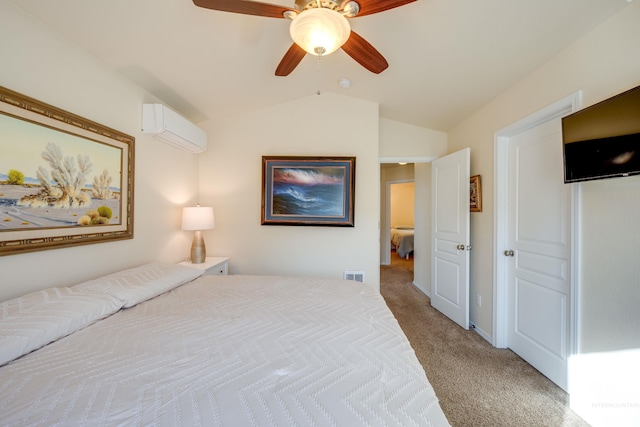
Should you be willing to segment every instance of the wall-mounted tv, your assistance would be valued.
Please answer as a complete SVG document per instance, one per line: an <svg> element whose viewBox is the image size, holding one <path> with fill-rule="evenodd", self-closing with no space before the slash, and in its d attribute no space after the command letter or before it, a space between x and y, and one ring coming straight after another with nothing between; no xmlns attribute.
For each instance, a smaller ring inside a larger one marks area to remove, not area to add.
<svg viewBox="0 0 640 427"><path fill-rule="evenodd" d="M601 102L562 118L562 125L564 160L564 183L628 176L640 174L640 85Z"/></svg>

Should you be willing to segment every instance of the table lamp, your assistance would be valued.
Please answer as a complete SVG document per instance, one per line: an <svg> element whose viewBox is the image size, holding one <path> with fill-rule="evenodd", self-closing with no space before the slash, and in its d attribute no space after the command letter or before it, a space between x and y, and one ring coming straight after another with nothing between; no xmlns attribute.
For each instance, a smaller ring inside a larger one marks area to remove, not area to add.
<svg viewBox="0 0 640 427"><path fill-rule="evenodd" d="M182 230L195 230L195 234L192 243L190 257L192 263L197 264L203 263L206 258L206 250L201 231L204 230L213 229L215 225L213 207L203 207L199 206L193 207L184 207L182 214Z"/></svg>

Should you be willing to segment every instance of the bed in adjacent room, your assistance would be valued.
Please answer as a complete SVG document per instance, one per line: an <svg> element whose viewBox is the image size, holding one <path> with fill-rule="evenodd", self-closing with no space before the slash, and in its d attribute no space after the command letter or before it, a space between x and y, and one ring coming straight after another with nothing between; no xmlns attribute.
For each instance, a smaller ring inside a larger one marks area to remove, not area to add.
<svg viewBox="0 0 640 427"><path fill-rule="evenodd" d="M345 425L352 426L444 426L448 424L432 388L407 339L379 293L364 283L334 279L267 276L202 276L199 270L172 264L152 263L69 287L51 288L0 304L0 424L4 426L94 425L275 426Z"/></svg>
<svg viewBox="0 0 640 427"><path fill-rule="evenodd" d="M406 226L398 225L390 229L390 241L397 253L401 258L409 258L409 255L413 252L414 248L414 230L413 226Z"/></svg>

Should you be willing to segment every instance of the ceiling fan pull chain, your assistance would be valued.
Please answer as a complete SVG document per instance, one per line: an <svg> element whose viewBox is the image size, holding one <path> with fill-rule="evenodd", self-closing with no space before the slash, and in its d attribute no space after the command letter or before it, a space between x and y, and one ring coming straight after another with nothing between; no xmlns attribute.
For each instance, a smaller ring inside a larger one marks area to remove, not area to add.
<svg viewBox="0 0 640 427"><path fill-rule="evenodd" d="M320 55L318 55L317 70L317 88L318 88L316 93L317 95L321 95L321 91L320 89L321 83L321 79L320 68L322 56Z"/></svg>

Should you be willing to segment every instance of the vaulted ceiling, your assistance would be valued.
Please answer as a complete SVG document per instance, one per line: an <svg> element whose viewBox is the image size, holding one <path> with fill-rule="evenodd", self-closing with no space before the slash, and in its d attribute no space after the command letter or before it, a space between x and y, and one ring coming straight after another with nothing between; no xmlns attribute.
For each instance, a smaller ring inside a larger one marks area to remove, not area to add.
<svg viewBox="0 0 640 427"><path fill-rule="evenodd" d="M629 4L626 0L421 0L383 12L351 19L351 28L373 45L388 61L390 67L378 75L367 71L341 50L321 59L307 55L288 77L275 77L274 70L291 44L288 20L213 11L195 6L191 0L9 0L137 84L192 121L221 120L229 116L310 95L330 91L379 103L381 117L442 131L446 131L560 52L578 38ZM292 6L294 0L271 0L272 4ZM351 88L339 87L339 79L351 80Z"/></svg>

